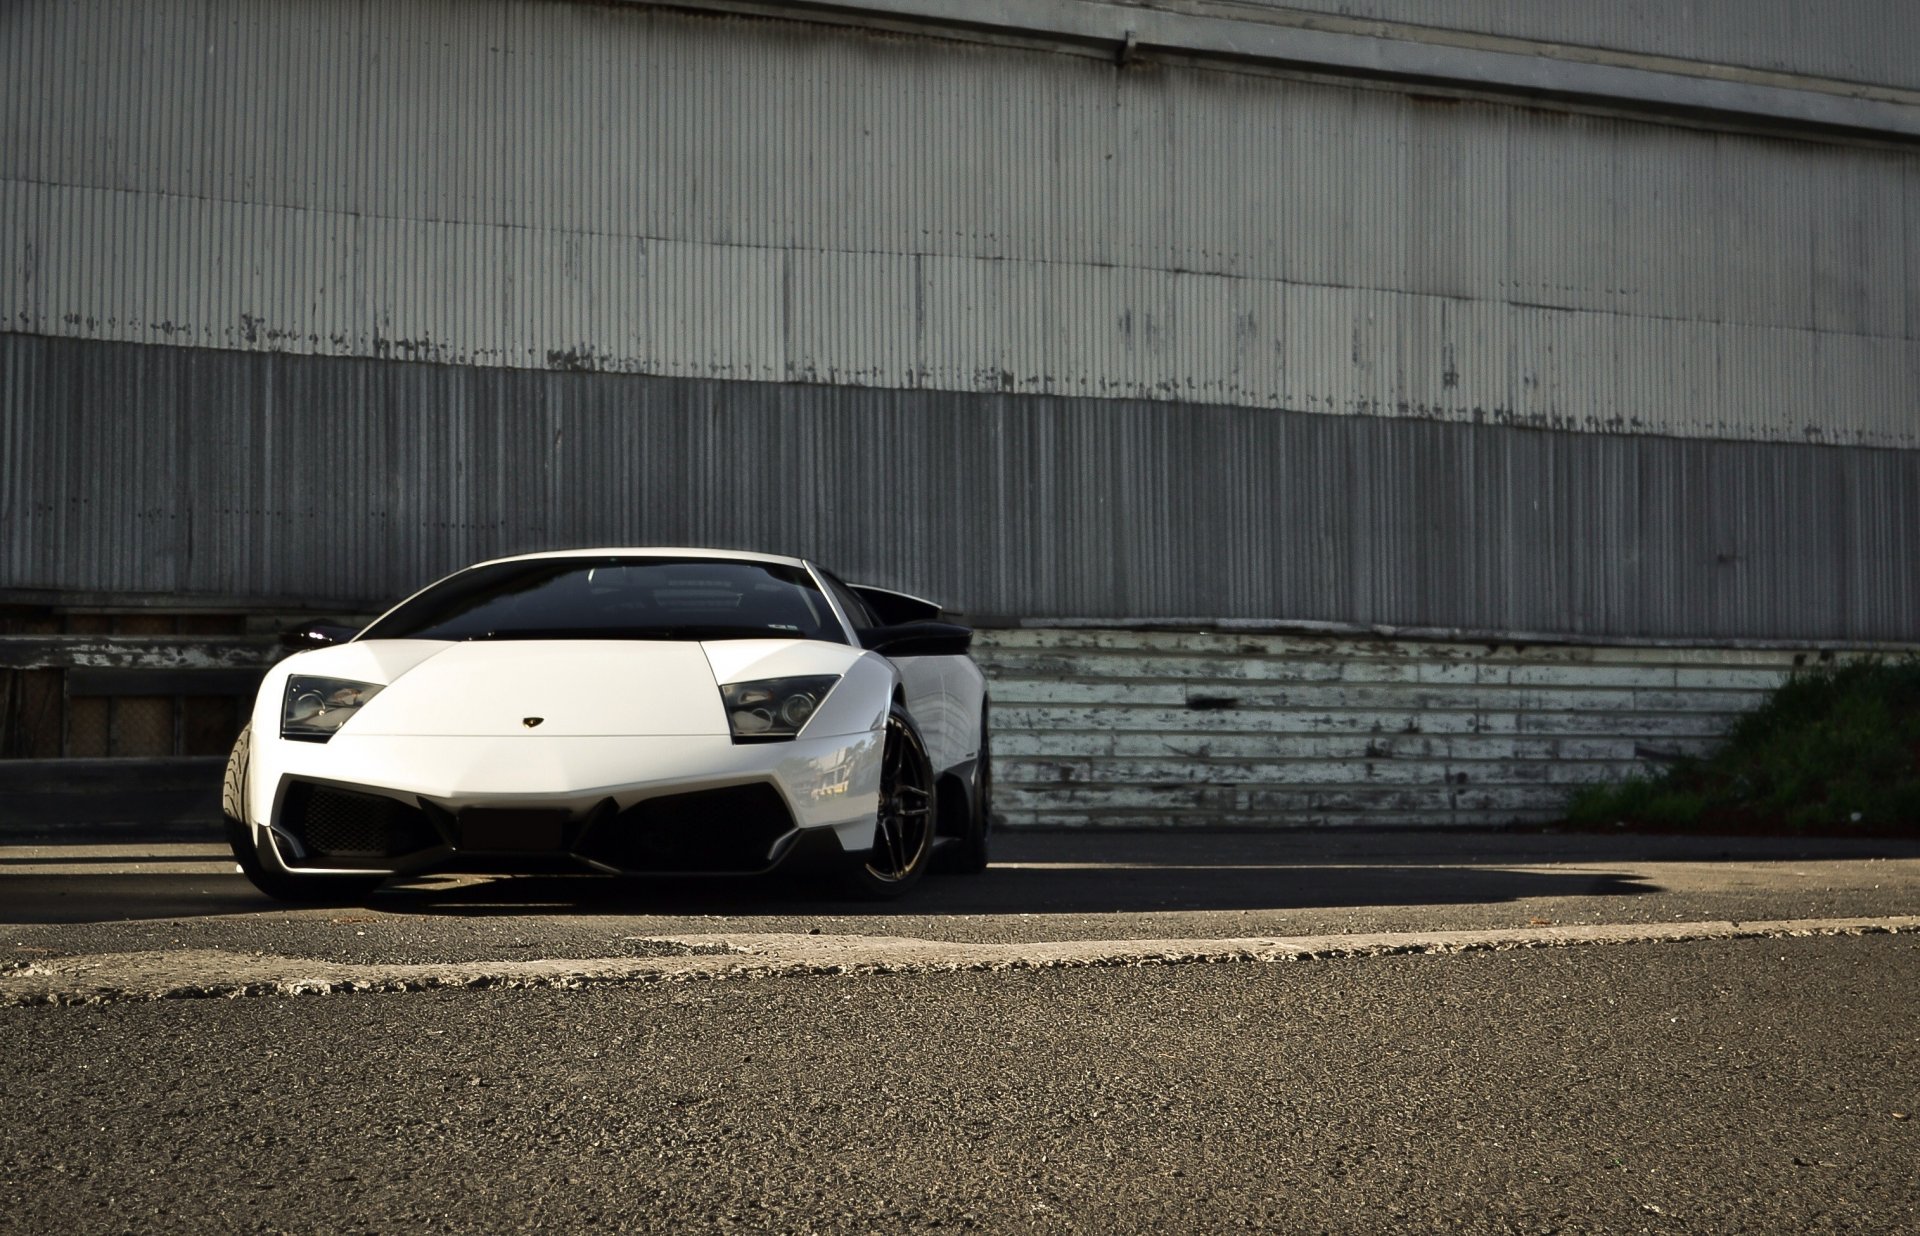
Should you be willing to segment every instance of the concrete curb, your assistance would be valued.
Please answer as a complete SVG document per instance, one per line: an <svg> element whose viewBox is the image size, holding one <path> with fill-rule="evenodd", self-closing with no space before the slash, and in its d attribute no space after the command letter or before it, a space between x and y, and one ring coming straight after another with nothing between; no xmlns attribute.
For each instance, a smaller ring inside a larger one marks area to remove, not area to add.
<svg viewBox="0 0 1920 1236"><path fill-rule="evenodd" d="M568 990L665 982L744 980L820 975L884 975L1196 964L1287 962L1583 946L1920 933L1920 915L1861 918L1703 922L1196 940L1175 939L984 944L856 935L739 934L644 937L643 941L675 950L666 956L392 965L355 964L209 950L125 952L14 963L0 972L0 1005L85 1005L187 998L226 998L495 988Z"/></svg>

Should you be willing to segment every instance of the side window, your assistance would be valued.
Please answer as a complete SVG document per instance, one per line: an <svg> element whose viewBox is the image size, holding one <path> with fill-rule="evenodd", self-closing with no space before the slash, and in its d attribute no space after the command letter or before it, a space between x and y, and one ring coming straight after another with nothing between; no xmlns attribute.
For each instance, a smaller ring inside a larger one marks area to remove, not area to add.
<svg viewBox="0 0 1920 1236"><path fill-rule="evenodd" d="M834 575L822 569L819 574L834 598L857 628L868 628L881 625L862 600Z"/></svg>

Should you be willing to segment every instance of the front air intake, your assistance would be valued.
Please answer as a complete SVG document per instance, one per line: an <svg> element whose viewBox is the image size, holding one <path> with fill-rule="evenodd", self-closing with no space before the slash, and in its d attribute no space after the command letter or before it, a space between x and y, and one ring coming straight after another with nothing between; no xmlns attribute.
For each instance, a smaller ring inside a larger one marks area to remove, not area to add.
<svg viewBox="0 0 1920 1236"><path fill-rule="evenodd" d="M783 798L770 784L757 783L647 799L588 830L575 851L583 856L628 872L749 873L771 867L774 844L796 827Z"/></svg>
<svg viewBox="0 0 1920 1236"><path fill-rule="evenodd" d="M402 856L441 845L441 838L420 808L390 798L298 782L288 788L282 807L280 827L300 843L307 856L295 864L320 865L342 861L359 863Z"/></svg>

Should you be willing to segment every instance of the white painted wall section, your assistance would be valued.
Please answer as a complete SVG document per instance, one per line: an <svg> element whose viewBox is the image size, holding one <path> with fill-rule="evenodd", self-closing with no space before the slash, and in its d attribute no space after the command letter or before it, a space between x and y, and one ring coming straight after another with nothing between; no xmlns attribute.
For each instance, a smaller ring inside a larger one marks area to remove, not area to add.
<svg viewBox="0 0 1920 1236"><path fill-rule="evenodd" d="M1702 754L1814 651L1498 644L1313 636L1088 628L982 630L974 651L989 677L997 806L1009 827L1109 827L1494 826L1556 819L1578 786L1657 770L1673 756Z"/></svg>

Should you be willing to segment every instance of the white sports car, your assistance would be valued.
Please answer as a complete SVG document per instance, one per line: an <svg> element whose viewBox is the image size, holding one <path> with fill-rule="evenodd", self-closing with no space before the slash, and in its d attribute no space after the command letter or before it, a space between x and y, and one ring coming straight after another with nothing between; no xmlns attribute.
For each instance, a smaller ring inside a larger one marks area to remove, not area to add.
<svg viewBox="0 0 1920 1236"><path fill-rule="evenodd" d="M289 899L356 896L392 876L443 870L749 874L806 861L835 869L856 893L880 898L905 893L936 860L973 872L986 866L991 792L983 675L967 654L971 630L941 621L937 605L896 592L844 584L816 564L793 558L726 551L654 548L547 552L481 563L436 582L358 631L314 623L289 637L300 650L269 670L227 767L222 804L238 864L266 894Z"/></svg>

